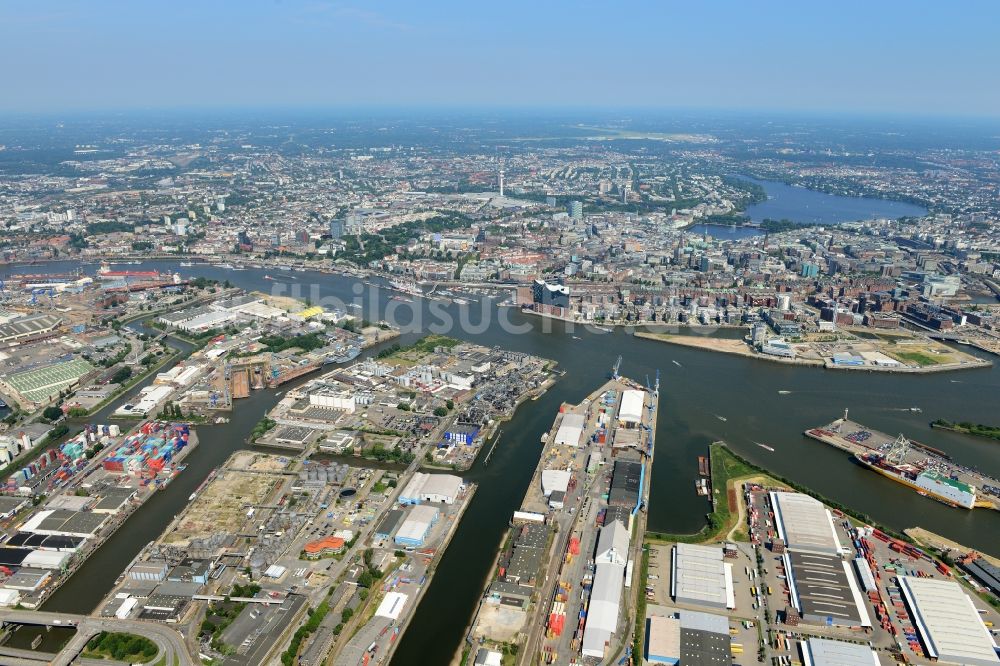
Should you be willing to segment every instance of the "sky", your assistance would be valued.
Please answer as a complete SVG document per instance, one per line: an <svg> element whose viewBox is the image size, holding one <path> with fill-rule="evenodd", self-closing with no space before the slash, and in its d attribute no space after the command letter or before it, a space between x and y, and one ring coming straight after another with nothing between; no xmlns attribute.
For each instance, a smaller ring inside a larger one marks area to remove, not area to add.
<svg viewBox="0 0 1000 666"><path fill-rule="evenodd" d="M1000 117L1000 2L844 1L829 2L659 1L642 2L427 0L337 2L322 0L0 0L0 112L26 113L187 108L348 108L352 107L537 108L686 108Z"/></svg>

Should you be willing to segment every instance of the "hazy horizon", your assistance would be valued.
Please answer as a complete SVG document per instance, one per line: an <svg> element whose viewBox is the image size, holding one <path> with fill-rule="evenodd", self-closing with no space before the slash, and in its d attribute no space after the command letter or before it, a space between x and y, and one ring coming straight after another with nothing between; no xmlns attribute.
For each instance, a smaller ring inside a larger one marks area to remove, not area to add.
<svg viewBox="0 0 1000 666"><path fill-rule="evenodd" d="M726 110L736 112L994 119L1000 116L1000 88L995 64L1000 61L1000 44L992 33L1000 21L1000 3L964 2L958 7L919 2L839 3L835 8L780 2L760 6L728 1L703 5L633 2L610 5L587 2L472 4L450 0L431 3L290 1L132 3L116 0L88 3L55 0L45 3L9 2L0 7L0 54L6 63L6 91L0 109L6 115L205 110L332 109L510 109L514 110L607 109L609 99L623 109L658 111Z"/></svg>

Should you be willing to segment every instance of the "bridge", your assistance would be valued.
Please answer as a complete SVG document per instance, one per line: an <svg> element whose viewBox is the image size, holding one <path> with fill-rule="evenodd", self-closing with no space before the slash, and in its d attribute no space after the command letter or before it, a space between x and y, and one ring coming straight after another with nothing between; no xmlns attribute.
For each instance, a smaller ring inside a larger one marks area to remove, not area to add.
<svg viewBox="0 0 1000 666"><path fill-rule="evenodd" d="M23 654L3 654L3 663L15 666L35 666L46 663L56 666L68 666L76 660L90 639L102 631L131 633L142 636L154 642L159 650L154 660L164 659L167 664L177 663L181 666L195 666L186 648L184 640L177 631L162 624L140 620L124 620L116 618L97 618L73 614L36 611L2 610L0 614L0 623L10 623L36 626L65 627L76 628L76 634L54 659L49 660L49 656L33 658Z"/></svg>

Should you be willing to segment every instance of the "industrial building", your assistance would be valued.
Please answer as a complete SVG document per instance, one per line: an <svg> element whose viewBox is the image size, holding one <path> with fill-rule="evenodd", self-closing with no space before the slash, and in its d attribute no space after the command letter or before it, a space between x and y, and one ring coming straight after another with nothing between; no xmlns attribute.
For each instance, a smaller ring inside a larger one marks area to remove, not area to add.
<svg viewBox="0 0 1000 666"><path fill-rule="evenodd" d="M652 663L688 666L718 666L731 663L731 639L729 631L729 620L725 617L707 613L681 610L677 612L675 617L649 616L646 623L646 640L644 648L646 660Z"/></svg>
<svg viewBox="0 0 1000 666"><path fill-rule="evenodd" d="M605 657L605 651L617 629L620 606L628 558L629 534L620 521L615 521L601 528L595 557L596 570L593 583L582 643L582 655L600 658Z"/></svg>
<svg viewBox="0 0 1000 666"><path fill-rule="evenodd" d="M646 627L644 651L644 657L647 662L658 664L668 664L672 666L680 663L680 621L675 617L651 616L646 621Z"/></svg>
<svg viewBox="0 0 1000 666"><path fill-rule="evenodd" d="M679 543L672 548L671 574L671 595L676 602L720 609L735 608L735 598L733 584L732 564L724 562L722 548Z"/></svg>
<svg viewBox="0 0 1000 666"><path fill-rule="evenodd" d="M22 406L27 408L47 402L64 390L76 386L81 379L93 371L94 367L83 359L74 359L54 363L35 369L14 373L0 379L0 387Z"/></svg>
<svg viewBox="0 0 1000 666"><path fill-rule="evenodd" d="M836 533L832 516L828 508L810 496L800 493L773 491L768 494L775 516L775 524L779 537L787 549L802 552L807 552L840 556L842 548Z"/></svg>
<svg viewBox="0 0 1000 666"><path fill-rule="evenodd" d="M567 470L556 470L544 469L541 474L542 495L548 499L549 508L560 509L563 507L565 496L571 482L572 474Z"/></svg>
<svg viewBox="0 0 1000 666"><path fill-rule="evenodd" d="M439 515L439 510L434 507L423 505L416 505L411 508L407 516L395 534L394 541L397 545L408 547L418 547L422 546L433 525L437 522Z"/></svg>
<svg viewBox="0 0 1000 666"><path fill-rule="evenodd" d="M642 421L642 414L645 400L645 396L643 391L631 389L623 392L622 398L618 415L618 422L621 427L631 428L638 427Z"/></svg>
<svg viewBox="0 0 1000 666"><path fill-rule="evenodd" d="M608 499L609 506L617 506L631 510L639 507L640 493L644 471L642 463L637 460L629 458L623 455L615 461Z"/></svg>
<svg viewBox="0 0 1000 666"><path fill-rule="evenodd" d="M872 627L865 601L851 570L852 563L837 556L814 553L784 552L783 559L792 605L805 623L828 626L861 627Z"/></svg>
<svg viewBox="0 0 1000 666"><path fill-rule="evenodd" d="M584 430L585 418L583 414L565 414L559 427L556 433L554 443L558 445L572 446L574 447L579 445Z"/></svg>
<svg viewBox="0 0 1000 666"><path fill-rule="evenodd" d="M931 578L900 576L898 582L927 654L933 660L970 666L995 666L1000 663L994 642L973 603L957 582Z"/></svg>
<svg viewBox="0 0 1000 666"><path fill-rule="evenodd" d="M419 504L423 502L438 502L446 504L453 504L459 495L463 481L459 476L444 474L430 474L417 472L399 495L400 504Z"/></svg>
<svg viewBox="0 0 1000 666"><path fill-rule="evenodd" d="M810 638L799 643L804 666L879 666L877 654L867 645L817 638Z"/></svg>

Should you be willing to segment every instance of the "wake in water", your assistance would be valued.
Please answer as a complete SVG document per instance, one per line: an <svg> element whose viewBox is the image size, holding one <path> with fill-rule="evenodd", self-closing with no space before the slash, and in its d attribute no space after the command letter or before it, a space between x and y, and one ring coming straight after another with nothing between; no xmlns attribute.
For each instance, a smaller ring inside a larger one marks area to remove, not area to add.
<svg viewBox="0 0 1000 666"><path fill-rule="evenodd" d="M679 367L683 367L678 361L674 360L672 360L672 363Z"/></svg>

